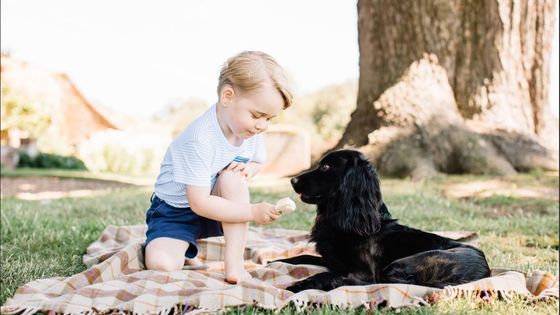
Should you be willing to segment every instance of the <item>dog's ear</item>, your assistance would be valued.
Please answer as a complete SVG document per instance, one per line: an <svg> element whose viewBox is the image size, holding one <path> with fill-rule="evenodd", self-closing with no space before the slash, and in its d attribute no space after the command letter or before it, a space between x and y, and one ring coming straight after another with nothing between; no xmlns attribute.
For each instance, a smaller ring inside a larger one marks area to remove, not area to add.
<svg viewBox="0 0 560 315"><path fill-rule="evenodd" d="M378 211L382 201L378 177L372 165L364 158L357 158L352 165L347 166L345 174L329 198L327 214L328 220L344 231L358 234L362 236L370 235L376 233L380 228L380 216Z"/></svg>

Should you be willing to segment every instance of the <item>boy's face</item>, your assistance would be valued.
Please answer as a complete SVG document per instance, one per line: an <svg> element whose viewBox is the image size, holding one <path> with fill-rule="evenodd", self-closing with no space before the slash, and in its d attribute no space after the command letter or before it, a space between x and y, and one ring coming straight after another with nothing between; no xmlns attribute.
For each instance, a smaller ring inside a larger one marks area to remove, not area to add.
<svg viewBox="0 0 560 315"><path fill-rule="evenodd" d="M228 86L223 88L231 91L225 90L222 95L225 106L224 117L231 133L237 138L246 139L251 137L258 133L265 131L268 127L269 121L280 113L284 106L284 101L282 96L278 90L271 84L264 84L262 88L249 92L243 92Z"/></svg>

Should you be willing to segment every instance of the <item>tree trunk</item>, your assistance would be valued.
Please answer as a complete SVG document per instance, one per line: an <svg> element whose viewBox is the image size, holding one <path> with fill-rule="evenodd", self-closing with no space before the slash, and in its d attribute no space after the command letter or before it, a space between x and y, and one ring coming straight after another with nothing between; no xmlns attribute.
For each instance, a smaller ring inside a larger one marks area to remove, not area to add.
<svg viewBox="0 0 560 315"><path fill-rule="evenodd" d="M555 2L551 0L492 0L476 1L422 0L416 1L358 0L358 21L360 56L360 76L357 106L337 147L350 146L359 147L370 155L382 173L397 175L421 175L427 172L507 174L537 168L558 169L558 119L552 117L548 102L549 63L554 29Z"/></svg>

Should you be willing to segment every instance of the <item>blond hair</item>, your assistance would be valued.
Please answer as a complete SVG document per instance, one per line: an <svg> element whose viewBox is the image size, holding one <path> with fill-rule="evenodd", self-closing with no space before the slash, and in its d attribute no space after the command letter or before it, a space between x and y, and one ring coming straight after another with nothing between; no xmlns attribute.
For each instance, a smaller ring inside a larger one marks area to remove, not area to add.
<svg viewBox="0 0 560 315"><path fill-rule="evenodd" d="M280 93L284 100L284 109L288 108L292 103L293 96L290 90L287 77L282 67L269 55L263 52L257 51L245 51L228 59L222 67L220 73L217 91L219 96L224 85L229 85L247 92L259 89L268 79Z"/></svg>

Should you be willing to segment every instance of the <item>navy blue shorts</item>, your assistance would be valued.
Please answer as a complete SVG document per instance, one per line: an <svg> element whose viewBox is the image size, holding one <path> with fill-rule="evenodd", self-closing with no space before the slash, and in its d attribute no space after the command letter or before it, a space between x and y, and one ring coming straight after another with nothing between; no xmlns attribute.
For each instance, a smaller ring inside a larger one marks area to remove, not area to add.
<svg viewBox="0 0 560 315"><path fill-rule="evenodd" d="M153 194L151 200L151 207L147 210L146 217L147 228L145 246L151 241L160 237L166 237L185 241L190 244L185 254L186 258L195 258L198 252L197 243L197 239L214 236L223 236L223 231L219 222L198 215L189 208L178 208L170 205Z"/></svg>

